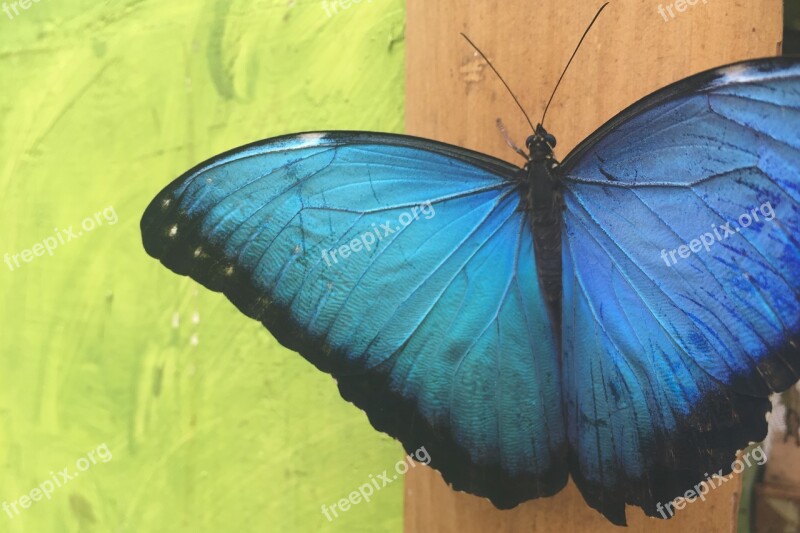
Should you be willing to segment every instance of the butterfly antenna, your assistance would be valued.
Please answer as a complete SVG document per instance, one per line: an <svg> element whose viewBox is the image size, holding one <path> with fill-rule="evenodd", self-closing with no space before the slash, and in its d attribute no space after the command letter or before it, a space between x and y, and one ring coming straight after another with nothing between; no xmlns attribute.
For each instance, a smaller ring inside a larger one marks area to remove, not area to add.
<svg viewBox="0 0 800 533"><path fill-rule="evenodd" d="M544 120L549 107L552 102L558 88L571 63L578 51L581 45L592 27L602 12L610 2L605 2L600 8L588 26L580 40L568 62L556 84L556 85L545 108L540 124L544 124Z"/></svg>
<svg viewBox="0 0 800 533"><path fill-rule="evenodd" d="M462 32L461 35L476 51L487 63L503 84L522 112L529 124L534 134L536 130L533 124L525 110L509 86L491 62L481 50Z"/></svg>

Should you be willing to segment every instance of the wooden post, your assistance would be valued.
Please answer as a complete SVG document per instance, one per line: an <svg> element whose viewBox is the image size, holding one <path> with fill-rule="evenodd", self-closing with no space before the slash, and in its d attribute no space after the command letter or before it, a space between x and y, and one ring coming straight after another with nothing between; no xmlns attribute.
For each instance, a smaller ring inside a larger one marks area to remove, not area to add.
<svg viewBox="0 0 800 533"><path fill-rule="evenodd" d="M407 70L406 131L410 134L431 138L486 152L519 164L522 160L506 146L494 123L501 117L513 139L521 146L530 132L521 114L491 71L458 34L464 31L493 61L536 122L580 35L602 2L581 0L435 0L407 0ZM735 0L699 0L692 5L682 0L616 0L606 10L584 44L568 72L548 114L546 128L558 138L557 156L562 159L571 148L605 121L636 100L669 83L705 69L740 60L779 54L782 31L782 0L739 1ZM497 511L487 500L450 490L435 470L416 468L406 476L405 532L525 532L618 531L598 513L588 507L572 482L555 497L528 502L511 511ZM669 521L648 518L637 508L628 507L629 531L735 531L739 480L714 490L706 502L694 502Z"/></svg>

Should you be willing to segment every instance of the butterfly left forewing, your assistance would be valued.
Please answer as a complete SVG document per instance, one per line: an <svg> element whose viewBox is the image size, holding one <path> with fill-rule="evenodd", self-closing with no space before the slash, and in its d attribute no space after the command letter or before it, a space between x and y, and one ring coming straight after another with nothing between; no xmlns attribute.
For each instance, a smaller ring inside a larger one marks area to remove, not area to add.
<svg viewBox="0 0 800 533"><path fill-rule="evenodd" d="M224 294L246 314L261 321L278 340L336 378L342 395L365 411L376 428L399 438L410 453L424 446L432 463L455 488L490 497L500 507L510 507L526 499L553 494L564 486L567 476L555 337L536 274L530 226L511 176L519 170L501 161L443 144L397 135L340 132L293 135L240 148L200 165L171 184L154 199L141 221L145 249L171 269Z"/></svg>

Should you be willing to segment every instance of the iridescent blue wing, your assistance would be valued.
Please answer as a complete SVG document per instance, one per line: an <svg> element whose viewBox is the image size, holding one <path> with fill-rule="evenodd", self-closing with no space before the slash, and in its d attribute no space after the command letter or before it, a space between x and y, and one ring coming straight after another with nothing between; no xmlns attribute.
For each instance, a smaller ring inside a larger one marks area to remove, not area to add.
<svg viewBox="0 0 800 533"><path fill-rule="evenodd" d="M563 235L563 381L568 440L571 450L571 473L589 504L617 523L625 523L625 502L641 506L648 515L665 518L673 511L663 506L715 472L729 473L737 450L765 437L769 393L785 389L800 378L800 239L800 62L788 59L767 59L729 66L689 78L645 98L605 125L565 159L565 221Z"/></svg>
<svg viewBox="0 0 800 533"><path fill-rule="evenodd" d="M364 410L375 427L400 439L409 453L424 445L434 466L458 489L490 497L497 506L510 507L525 499L556 493L567 480L565 434L561 409L556 341L536 275L530 227L511 178L518 168L467 150L404 136L342 132L293 135L243 147L199 165L165 188L146 209L141 225L145 249L169 268L224 294L245 314L262 322L281 342L336 378L342 395Z"/></svg>

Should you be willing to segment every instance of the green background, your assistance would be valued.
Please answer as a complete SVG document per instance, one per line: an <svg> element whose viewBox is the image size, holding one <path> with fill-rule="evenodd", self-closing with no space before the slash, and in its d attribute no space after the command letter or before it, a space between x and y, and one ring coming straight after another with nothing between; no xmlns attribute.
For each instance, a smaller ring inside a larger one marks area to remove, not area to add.
<svg viewBox="0 0 800 533"><path fill-rule="evenodd" d="M168 271L142 251L138 224L145 205L165 184L198 162L227 149L273 135L305 130L354 129L401 131L403 111L403 0L367 0L329 17L320 0L92 1L42 0L12 19L0 11L0 254L15 254L53 236L112 205L119 222L104 224L13 270L0 262L0 466L0 503L15 500L58 472L106 442L114 459L95 466L13 518L0 509L0 532L305 531L400 531L402 524L402 483L397 481L329 523L320 506L334 503L403 457L400 445L372 429L361 411L340 399L333 380L275 342L261 325L242 316L226 299Z"/></svg>

